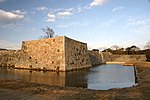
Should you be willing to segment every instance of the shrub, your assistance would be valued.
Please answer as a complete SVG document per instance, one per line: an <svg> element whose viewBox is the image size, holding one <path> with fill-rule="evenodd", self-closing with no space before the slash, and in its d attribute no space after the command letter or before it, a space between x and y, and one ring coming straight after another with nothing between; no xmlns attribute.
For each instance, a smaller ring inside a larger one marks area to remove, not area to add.
<svg viewBox="0 0 150 100"><path fill-rule="evenodd" d="M147 60L145 60L150 62L150 48L148 51L147 49L146 56Z"/></svg>

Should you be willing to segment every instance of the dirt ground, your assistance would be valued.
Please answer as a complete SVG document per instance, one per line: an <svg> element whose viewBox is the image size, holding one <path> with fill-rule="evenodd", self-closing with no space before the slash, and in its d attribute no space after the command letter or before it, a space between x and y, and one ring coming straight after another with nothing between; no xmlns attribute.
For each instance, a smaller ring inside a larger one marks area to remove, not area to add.
<svg viewBox="0 0 150 100"><path fill-rule="evenodd" d="M130 88L117 89L105 90L91 90L82 88L66 87L52 86L43 84L31 83L23 81L5 80L1 80L0 78L0 100L150 100L150 63L144 62L132 62L135 65L137 70L138 81L138 85L135 86ZM130 62L128 62L128 63L132 63Z"/></svg>

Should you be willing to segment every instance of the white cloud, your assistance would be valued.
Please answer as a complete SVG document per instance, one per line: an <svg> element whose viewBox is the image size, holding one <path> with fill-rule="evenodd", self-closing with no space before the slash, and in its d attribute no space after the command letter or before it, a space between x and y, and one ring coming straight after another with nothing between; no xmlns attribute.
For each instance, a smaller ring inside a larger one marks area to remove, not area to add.
<svg viewBox="0 0 150 100"><path fill-rule="evenodd" d="M109 0L93 0L92 2L87 4L84 6L73 7L65 9L65 8L50 9L48 10L52 13L48 13L47 17L48 16L47 22L55 22L57 18L58 19L62 18L62 19L66 17L66 18L70 18L68 17L74 14L82 12L86 10L88 10L95 6L102 5L108 1ZM41 10L47 9L44 7L40 7L36 9L40 11ZM64 26L62 27L68 27L68 25ZM61 26L60 24L59 26ZM70 24L69 26L71 26Z"/></svg>
<svg viewBox="0 0 150 100"><path fill-rule="evenodd" d="M47 10L47 8L45 7L37 7L36 10L41 11Z"/></svg>
<svg viewBox="0 0 150 100"><path fill-rule="evenodd" d="M47 18L47 22L55 22L57 18L58 19L63 18L70 16L77 11L76 10L76 9L72 7L72 8L65 9L63 8L59 9L61 8L55 9L50 9L50 11L47 15L48 19Z"/></svg>
<svg viewBox="0 0 150 100"><path fill-rule="evenodd" d="M108 1L106 0L92 0L94 1L90 3L90 7L99 6L97 5L102 5Z"/></svg>
<svg viewBox="0 0 150 100"><path fill-rule="evenodd" d="M13 12L14 14L23 15L27 14L27 12L19 10L14 10Z"/></svg>
<svg viewBox="0 0 150 100"><path fill-rule="evenodd" d="M59 28L65 28L78 26L79 27L83 27L89 25L89 23L83 23L75 22L71 22L73 23L66 24L58 25Z"/></svg>
<svg viewBox="0 0 150 100"><path fill-rule="evenodd" d="M21 48L21 44L13 43L12 42L1 39L0 40L0 48L7 49L20 49Z"/></svg>
<svg viewBox="0 0 150 100"><path fill-rule="evenodd" d="M80 7L78 7L77 10L78 14L80 12L82 12L82 8Z"/></svg>
<svg viewBox="0 0 150 100"><path fill-rule="evenodd" d="M47 22L55 22L56 21L56 17L55 14L51 13L48 13L47 16L48 17Z"/></svg>
<svg viewBox="0 0 150 100"><path fill-rule="evenodd" d="M148 23L150 20L147 18L140 18L134 17L130 17L128 20L127 26L128 24L128 26L137 25L141 25L148 24ZM148 21L148 22L147 23L147 21Z"/></svg>
<svg viewBox="0 0 150 100"><path fill-rule="evenodd" d="M124 8L125 7L120 6L122 7L117 7L112 10L112 12L115 12Z"/></svg>
<svg viewBox="0 0 150 100"><path fill-rule="evenodd" d="M0 21L4 23L7 22L7 23L11 21L11 22L14 21L21 19L25 18L24 17L24 15L23 14L19 14L11 12L3 11L5 10L0 10ZM19 13L19 10L18 11Z"/></svg>
<svg viewBox="0 0 150 100"><path fill-rule="evenodd" d="M25 11L17 10L9 12L10 11L5 11L0 9L0 28L13 29L15 31L16 31L20 30L23 24L27 22L29 22L27 17L26 19L25 17L26 12Z"/></svg>
<svg viewBox="0 0 150 100"><path fill-rule="evenodd" d="M65 9L65 8L50 9L48 10L52 13L48 13L47 17L48 16L47 22L55 22L56 20L57 19L63 18L62 19L66 17L69 18L69 16L73 15L74 14L79 13L83 11L91 9L91 7L98 6L98 5L102 5L108 1L109 0L93 0L92 2L84 6L73 7ZM38 10L43 10L46 8L44 7L40 7L42 8L38 8ZM68 25L64 26L62 27L68 27ZM69 26L71 26L70 24Z"/></svg>
<svg viewBox="0 0 150 100"><path fill-rule="evenodd" d="M72 16L71 15L73 14L69 11L62 11L64 12L59 12L56 14L60 17Z"/></svg>
<svg viewBox="0 0 150 100"><path fill-rule="evenodd" d="M72 7L72 8L65 9L65 11L66 11L70 12L74 10L75 8Z"/></svg>

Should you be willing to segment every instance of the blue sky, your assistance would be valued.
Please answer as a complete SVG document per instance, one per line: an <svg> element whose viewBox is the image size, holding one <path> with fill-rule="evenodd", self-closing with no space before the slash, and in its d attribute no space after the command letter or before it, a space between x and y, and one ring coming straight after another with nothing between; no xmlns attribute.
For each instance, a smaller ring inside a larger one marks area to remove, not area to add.
<svg viewBox="0 0 150 100"><path fill-rule="evenodd" d="M39 39L40 36L43 35L41 28L48 26L54 30L56 35L60 36L64 35L69 37L83 42L88 43L88 48L90 49L94 48L98 49L111 47L113 45L117 45L122 47L126 47L134 45L138 46L142 49L146 43L150 40L150 0L0 0L0 48L15 49L20 48L22 41Z"/></svg>

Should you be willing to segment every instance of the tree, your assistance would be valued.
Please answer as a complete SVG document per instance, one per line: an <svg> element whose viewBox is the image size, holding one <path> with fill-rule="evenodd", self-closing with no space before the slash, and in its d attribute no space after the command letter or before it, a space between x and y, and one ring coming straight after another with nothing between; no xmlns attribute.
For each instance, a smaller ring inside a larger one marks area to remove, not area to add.
<svg viewBox="0 0 150 100"><path fill-rule="evenodd" d="M111 46L111 47L113 51L113 54L118 54L118 51L120 47L116 45L115 45Z"/></svg>
<svg viewBox="0 0 150 100"><path fill-rule="evenodd" d="M53 29L51 29L48 27L44 28L42 28L43 31L45 35L41 37L46 38L50 38L54 37L54 33Z"/></svg>
<svg viewBox="0 0 150 100"><path fill-rule="evenodd" d="M140 49L140 48L134 45L130 47L131 49L131 51L139 51Z"/></svg>
<svg viewBox="0 0 150 100"><path fill-rule="evenodd" d="M134 45L130 47L127 47L126 50L129 55L130 54L136 54L137 51L140 51L140 48Z"/></svg>
<svg viewBox="0 0 150 100"><path fill-rule="evenodd" d="M150 61L150 39L146 44L144 48L147 49L145 54L146 54L147 61Z"/></svg>
<svg viewBox="0 0 150 100"><path fill-rule="evenodd" d="M120 55L124 54L124 48L119 48L118 50L118 54L120 54Z"/></svg>
<svg viewBox="0 0 150 100"><path fill-rule="evenodd" d="M145 53L147 60L145 60L150 62L150 49L147 49L146 54Z"/></svg>
<svg viewBox="0 0 150 100"><path fill-rule="evenodd" d="M127 54L130 54L131 48L129 47L126 48Z"/></svg>
<svg viewBox="0 0 150 100"><path fill-rule="evenodd" d="M118 47L120 46L114 45L110 47L114 50L118 50L120 48Z"/></svg>
<svg viewBox="0 0 150 100"><path fill-rule="evenodd" d="M149 49L150 49L150 39L146 44L144 48Z"/></svg>
<svg viewBox="0 0 150 100"><path fill-rule="evenodd" d="M102 51L103 52L111 52L111 54L113 50L109 48Z"/></svg>

